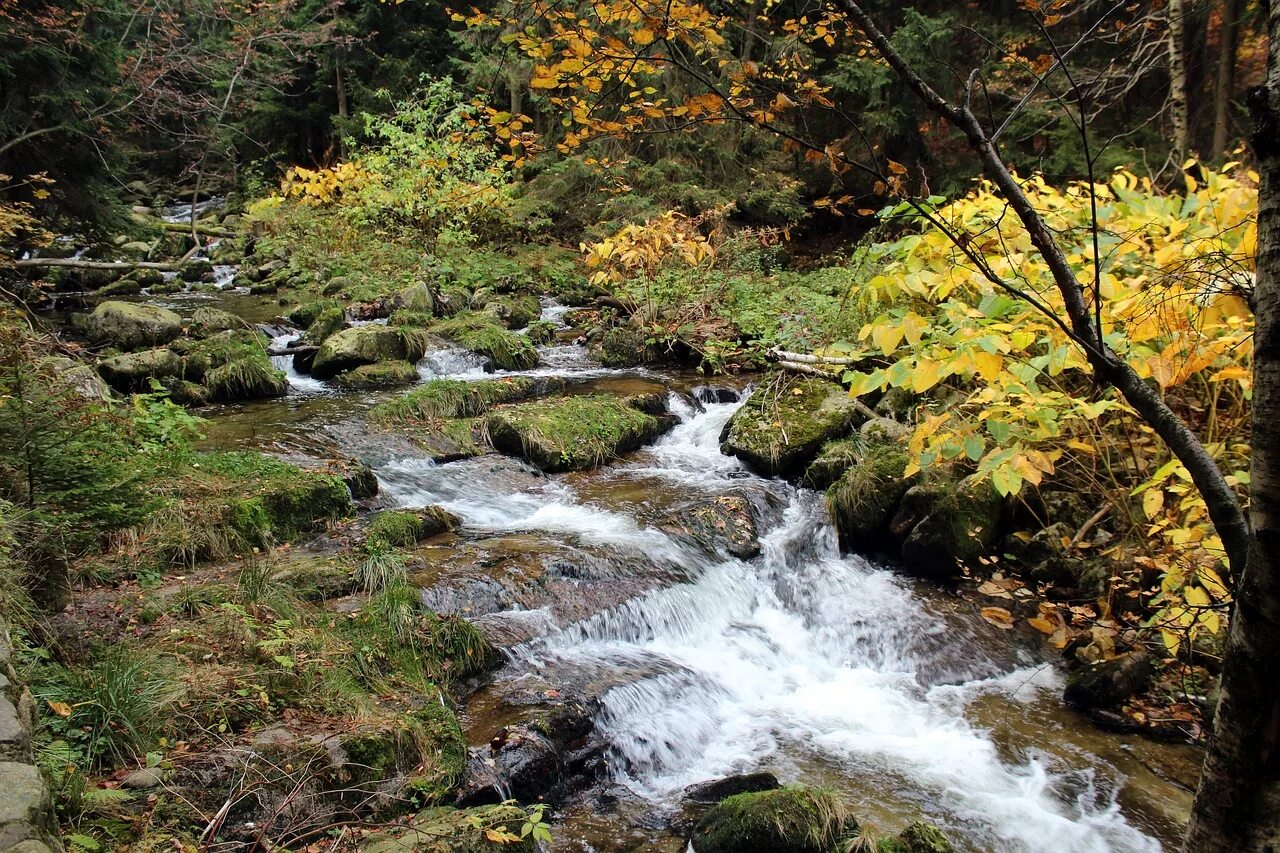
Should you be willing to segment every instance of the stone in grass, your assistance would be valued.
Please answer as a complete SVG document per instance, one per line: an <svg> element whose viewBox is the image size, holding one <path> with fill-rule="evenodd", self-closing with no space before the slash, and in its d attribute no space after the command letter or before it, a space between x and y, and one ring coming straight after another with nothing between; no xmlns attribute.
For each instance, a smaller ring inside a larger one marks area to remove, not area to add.
<svg viewBox="0 0 1280 853"><path fill-rule="evenodd" d="M837 384L817 378L798 378L782 373L776 373L764 379L726 425L721 438L721 452L737 456L764 476L798 476L815 457L826 442L847 434L855 423L856 411L847 393Z"/></svg>
<svg viewBox="0 0 1280 853"><path fill-rule="evenodd" d="M129 392L149 390L149 379L164 380L181 376L184 368L183 360L171 350L162 348L123 354L102 360L98 366L99 375L116 391Z"/></svg>
<svg viewBox="0 0 1280 853"><path fill-rule="evenodd" d="M915 821L910 824L894 839L883 840L878 848L882 853L954 853L954 848L944 833L936 827L923 821Z"/></svg>
<svg viewBox="0 0 1280 853"><path fill-rule="evenodd" d="M690 840L695 853L830 853L843 840L856 837L860 827L833 793L824 790L801 787L791 787L774 790L734 795L725 799L711 809L695 826Z"/></svg>
<svg viewBox="0 0 1280 853"><path fill-rule="evenodd" d="M369 541L380 541L393 546L408 546L435 535L455 529L461 521L458 517L439 507L432 506L418 509L388 510L378 513L372 519L366 532Z"/></svg>
<svg viewBox="0 0 1280 853"><path fill-rule="evenodd" d="M412 384L419 378L416 368L410 362L397 360L359 366L349 371L337 374L332 380L335 385L346 390L367 390L396 387Z"/></svg>
<svg viewBox="0 0 1280 853"><path fill-rule="evenodd" d="M99 304L89 316L86 325L87 334L91 341L100 345L113 345L125 350L164 345L177 338L182 332L182 318L173 311L155 306L108 300Z"/></svg>
<svg viewBox="0 0 1280 853"><path fill-rule="evenodd" d="M543 471L552 472L579 470L593 468L653 441L673 424L670 418L646 414L613 397L593 395L542 400L497 410L487 416L486 425L491 444L499 452L524 458Z"/></svg>

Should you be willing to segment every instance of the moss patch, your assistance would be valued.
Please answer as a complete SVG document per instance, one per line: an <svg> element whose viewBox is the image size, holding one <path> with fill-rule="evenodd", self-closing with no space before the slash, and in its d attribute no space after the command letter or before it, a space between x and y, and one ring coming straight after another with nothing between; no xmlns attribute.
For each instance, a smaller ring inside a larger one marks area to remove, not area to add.
<svg viewBox="0 0 1280 853"><path fill-rule="evenodd" d="M368 418L371 422L383 425L424 423L451 418L468 418L484 414L496 405L513 402L552 392L563 387L563 381L556 379L537 379L526 377L509 378L468 382L460 380L439 379L428 382L396 399L375 406L369 413Z"/></svg>
<svg viewBox="0 0 1280 853"><path fill-rule="evenodd" d="M580 470L594 467L651 441L663 432L667 424L665 420L639 411L612 397L600 396L579 396L545 400L522 404L493 412L486 418L486 427L493 447L504 453L525 458L544 471Z"/></svg>
<svg viewBox="0 0 1280 853"><path fill-rule="evenodd" d="M766 476L794 476L800 474L826 442L848 433L854 421L855 411L847 395L839 385L817 378L796 378L777 372L763 380L729 422L722 440L722 451L736 456Z"/></svg>
<svg viewBox="0 0 1280 853"><path fill-rule="evenodd" d="M414 544L426 538L454 529L459 523L459 519L452 514L438 507L429 507L419 510L389 510L381 512L374 516L367 530L368 541L378 541L393 546L405 546Z"/></svg>
<svg viewBox="0 0 1280 853"><path fill-rule="evenodd" d="M906 450L896 444L868 443L861 444L854 460L826 492L826 503L840 538L841 545L848 550L864 550L876 547L889 539L889 523L901 498L916 479L902 477L909 460Z"/></svg>
<svg viewBox="0 0 1280 853"><path fill-rule="evenodd" d="M419 378L416 368L407 361L388 361L376 364L364 365L337 375L333 381L338 387L350 390L363 390L401 386L413 383Z"/></svg>
<svg viewBox="0 0 1280 853"><path fill-rule="evenodd" d="M731 796L712 808L695 827L691 841L697 853L738 853L749 850L755 853L829 853L843 839L857 835L858 825L832 793L823 790L797 787Z"/></svg>
<svg viewBox="0 0 1280 853"><path fill-rule="evenodd" d="M487 358L495 369L516 371L531 369L539 363L537 351L527 336L518 334L503 328L496 323L491 315L473 312L462 312L455 316L432 326L430 332Z"/></svg>

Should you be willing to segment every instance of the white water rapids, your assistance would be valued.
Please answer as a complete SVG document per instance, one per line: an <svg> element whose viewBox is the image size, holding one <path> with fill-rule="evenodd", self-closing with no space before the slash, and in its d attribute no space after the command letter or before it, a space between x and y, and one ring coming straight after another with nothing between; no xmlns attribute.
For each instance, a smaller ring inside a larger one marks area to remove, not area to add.
<svg viewBox="0 0 1280 853"><path fill-rule="evenodd" d="M420 461L396 461L378 470L386 494L401 505L443 504L476 531L536 531L609 549L620 557L681 566L689 582L666 586L573 624L549 625L547 635L516 650L517 669L619 671L603 695L597 724L610 740L617 781L661 808L677 803L685 785L766 766L787 779L806 780L806 767L824 766L823 783L836 785L845 776L904 795L969 849L1011 851L1160 851L1161 845L1128 822L1117 804L1116 775L1094 766L1071 766L1046 753L1002 754L988 732L966 718L967 705L997 691L1027 702L1058 683L1052 669L995 664L962 637L950 637L944 621L899 577L856 556L841 556L818 495L775 481L761 481L719 450L718 435L737 404L707 404L702 412L672 397L682 423L651 448L599 475L608 478L661 478L680 490L714 496L749 482L784 506L780 521L761 531L762 555L749 561L713 559L620 511L584 501L562 480L520 481L479 477L467 463L436 466Z"/></svg>

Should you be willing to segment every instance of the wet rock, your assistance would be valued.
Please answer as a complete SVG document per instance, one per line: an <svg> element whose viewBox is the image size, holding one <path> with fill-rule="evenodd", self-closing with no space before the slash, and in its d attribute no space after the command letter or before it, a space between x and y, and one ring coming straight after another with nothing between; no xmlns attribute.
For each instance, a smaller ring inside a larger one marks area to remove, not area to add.
<svg viewBox="0 0 1280 853"><path fill-rule="evenodd" d="M439 808L424 810L409 820L407 826L394 826L377 829L363 838L360 848L364 853L533 853L539 848L532 836L518 838L527 816L523 810L513 805L489 805L462 810ZM491 831L500 832L517 838L515 842L494 841L486 834Z"/></svg>
<svg viewBox="0 0 1280 853"><path fill-rule="evenodd" d="M602 396L583 396L544 400L516 405L490 413L485 421L492 446L503 453L524 458L542 470L552 472L593 468L652 441L671 426L671 421L644 413L612 397Z"/></svg>
<svg viewBox="0 0 1280 853"><path fill-rule="evenodd" d="M907 535L902 545L902 558L905 568L913 574L928 579L941 579L955 575L959 564L975 559L988 551L997 540L1003 503L999 495L988 481L969 476L954 487L944 487L929 512Z"/></svg>
<svg viewBox="0 0 1280 853"><path fill-rule="evenodd" d="M120 781L120 787L130 790L149 790L160 787L165 781L165 772L158 767L147 767L131 772Z"/></svg>
<svg viewBox="0 0 1280 853"><path fill-rule="evenodd" d="M1069 673L1063 699L1069 704L1084 709L1107 708L1115 707L1146 689L1156 674L1157 665L1152 655L1140 646L1126 654L1090 665L1084 664Z"/></svg>
<svg viewBox="0 0 1280 853"><path fill-rule="evenodd" d="M127 353L102 360L98 366L99 374L113 388L124 393L149 390L148 380L153 378L158 380L180 377L184 370L183 360L171 350L161 348L132 353Z"/></svg>
<svg viewBox="0 0 1280 853"><path fill-rule="evenodd" d="M150 289L161 285L165 283L164 275L160 270L152 269L139 269L132 272L128 277L139 283L140 287Z"/></svg>
<svg viewBox="0 0 1280 853"><path fill-rule="evenodd" d="M182 319L177 313L160 307L115 301L104 301L97 306L87 319L86 332L93 342L100 345L114 345L126 350L130 350L167 344L178 337L182 330Z"/></svg>
<svg viewBox="0 0 1280 853"><path fill-rule="evenodd" d="M801 482L804 486L817 490L825 490L841 478L848 469L859 462L864 457L865 444L859 436L830 440L822 446L818 454L806 469Z"/></svg>
<svg viewBox="0 0 1280 853"><path fill-rule="evenodd" d="M740 398L740 391L724 386L697 386L691 390L694 398L705 404L721 404L736 403Z"/></svg>
<svg viewBox="0 0 1280 853"><path fill-rule="evenodd" d="M594 721L595 703L568 699L556 707L539 710L531 721L501 728L487 746L473 751L464 780L459 787L455 804L462 807L486 804L513 798L525 802L542 801L555 802L584 787L604 772L606 743L596 734Z"/></svg>
<svg viewBox="0 0 1280 853"><path fill-rule="evenodd" d="M843 805L827 791L797 787L731 796L713 807L696 825L690 840L695 853L742 853L749 850L755 853L829 853L842 839L851 838L858 833L858 822L848 815Z"/></svg>
<svg viewBox="0 0 1280 853"><path fill-rule="evenodd" d="M325 308L317 314L306 327L306 330L299 343L306 345L318 346L322 344L332 336L346 327L346 319L345 310L340 306L332 305Z"/></svg>
<svg viewBox="0 0 1280 853"><path fill-rule="evenodd" d="M731 796L741 794L775 790L781 787L778 778L773 774L766 771L730 776L701 783L685 788L684 799L696 803L715 804Z"/></svg>
<svg viewBox="0 0 1280 853"><path fill-rule="evenodd" d="M529 340L536 346L542 346L555 342L557 335L557 328L555 324L548 321L536 320L528 324L526 334Z"/></svg>
<svg viewBox="0 0 1280 853"><path fill-rule="evenodd" d="M189 327L189 331L192 336L198 338L206 338L221 332L245 328L247 324L243 319L230 312L212 307L200 307L194 311Z"/></svg>
<svg viewBox="0 0 1280 853"><path fill-rule="evenodd" d="M108 284L96 291L97 296L107 297L136 295L141 293L142 287L141 283L131 278L124 278Z"/></svg>
<svg viewBox="0 0 1280 853"><path fill-rule="evenodd" d="M424 349L395 328L372 324L340 330L325 340L316 354L311 371L317 378L326 379L361 366L390 361L418 361Z"/></svg>
<svg viewBox="0 0 1280 853"><path fill-rule="evenodd" d="M715 498L682 505L669 514L671 520L663 527L675 535L688 540L712 554L720 554L746 559L757 556L761 549L751 503L741 496L722 495Z"/></svg>
<svg viewBox="0 0 1280 853"><path fill-rule="evenodd" d="M764 476L797 477L815 457L826 442L846 434L853 426L856 413L848 396L839 385L816 378L796 378L778 372L762 382L729 421L721 438L721 451L737 456Z"/></svg>
<svg viewBox="0 0 1280 853"><path fill-rule="evenodd" d="M352 370L338 374L333 380L334 384L346 390L370 390L403 386L415 383L419 378L416 368L406 361L388 361L375 364L362 365Z"/></svg>
<svg viewBox="0 0 1280 853"><path fill-rule="evenodd" d="M488 301L482 310L493 315L510 330L518 330L526 327L540 316L541 307L536 297L529 295L519 295L502 297Z"/></svg>
<svg viewBox="0 0 1280 853"><path fill-rule="evenodd" d="M314 301L300 305L292 309L286 316L290 323L297 328L306 329L322 314L336 308L340 310L343 306L336 300L327 299Z"/></svg>

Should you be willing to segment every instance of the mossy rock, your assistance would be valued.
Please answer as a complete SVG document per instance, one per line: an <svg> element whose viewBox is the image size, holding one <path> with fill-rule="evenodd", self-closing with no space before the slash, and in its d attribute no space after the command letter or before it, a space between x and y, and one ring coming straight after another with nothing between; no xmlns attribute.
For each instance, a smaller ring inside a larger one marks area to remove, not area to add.
<svg viewBox="0 0 1280 853"><path fill-rule="evenodd" d="M161 380L161 385L175 404L186 406L202 406L210 402L210 393L203 385L183 379L174 377Z"/></svg>
<svg viewBox="0 0 1280 853"><path fill-rule="evenodd" d="M728 797L712 808L695 826L691 839L692 848L699 853L831 853L843 839L853 838L858 832L858 822L849 816L844 806L832 793L819 789L791 787Z"/></svg>
<svg viewBox="0 0 1280 853"><path fill-rule="evenodd" d="M403 333L401 329L377 324L370 324L343 329L326 339L316 354L312 367L312 374L321 379L326 379L361 366L391 361L403 361L416 362L425 352L425 342L413 335Z"/></svg>
<svg viewBox="0 0 1280 853"><path fill-rule="evenodd" d="M270 359L267 353L267 340L257 330L244 328L241 322L241 327L213 333L200 339L182 338L171 343L170 348L181 356L184 362L184 378L201 381L211 370L239 361L258 361L265 367L270 367Z"/></svg>
<svg viewBox="0 0 1280 853"><path fill-rule="evenodd" d="M176 339L182 333L182 319L177 313L161 307L110 300L99 304L89 316L86 323L87 336L97 345L113 345L125 350L130 350L164 345Z"/></svg>
<svg viewBox="0 0 1280 853"><path fill-rule="evenodd" d="M903 476L909 460L907 450L900 445L871 442L858 440L856 459L826 491L826 503L843 548L854 551L864 551L884 545L891 538L889 526L899 502L917 478Z"/></svg>
<svg viewBox="0 0 1280 853"><path fill-rule="evenodd" d="M490 315L473 312L462 312L431 327L430 332L485 357L492 369L514 371L530 369L537 366L539 359L536 349L527 336L513 332L498 325Z"/></svg>
<svg viewBox="0 0 1280 853"><path fill-rule="evenodd" d="M510 330L517 330L525 328L532 322L538 319L541 314L541 306L536 297L529 295L512 295L489 300L483 310L493 315Z"/></svg>
<svg viewBox="0 0 1280 853"><path fill-rule="evenodd" d="M302 329L307 329L321 314L335 309L342 310L342 304L336 300L330 299L314 301L297 306L286 315L288 320L295 326Z"/></svg>
<svg viewBox="0 0 1280 853"><path fill-rule="evenodd" d="M955 849L943 832L936 827L923 821L915 821L907 826L896 838L881 841L879 847L880 853L954 853Z"/></svg>
<svg viewBox="0 0 1280 853"><path fill-rule="evenodd" d="M635 367L647 362L647 351L646 336L643 331L629 327L617 327L607 330L600 338L600 360L605 367L618 368Z"/></svg>
<svg viewBox="0 0 1280 853"><path fill-rule="evenodd" d="M132 272L129 277L138 283L143 288L153 289L165 283L164 275L160 270L154 269L139 269ZM180 283L177 289L181 289Z"/></svg>
<svg viewBox="0 0 1280 853"><path fill-rule="evenodd" d="M210 261L204 260L198 260L189 262L182 267L180 271L180 277L187 282L198 282L206 279L212 276L214 271L214 266Z"/></svg>
<svg viewBox="0 0 1280 853"><path fill-rule="evenodd" d="M554 392L564 388L563 380L555 378L510 377L470 382L461 380L439 379L430 381L397 398L375 406L368 414L369 421L382 425L397 425L418 424L454 418L469 418L484 414L497 405L519 401Z"/></svg>
<svg viewBox="0 0 1280 853"><path fill-rule="evenodd" d="M485 422L492 447L503 453L524 458L542 470L550 472L587 469L595 467L654 440L671 425L671 420L644 413L612 397L592 395L551 399L516 405L490 413Z"/></svg>
<svg viewBox="0 0 1280 853"><path fill-rule="evenodd" d="M518 837L527 815L517 806L504 804L477 807L468 809L435 808L422 811L410 820L408 826L379 830L364 838L360 849L366 853L533 853L539 848L531 835L511 843L492 840L486 833L492 830Z"/></svg>
<svg viewBox="0 0 1280 853"><path fill-rule="evenodd" d="M185 287L184 283L180 279L176 278L166 280L162 278L159 282L148 286L148 292L153 295L162 295L176 293L183 291Z"/></svg>
<svg viewBox="0 0 1280 853"><path fill-rule="evenodd" d="M458 517L437 506L412 510L386 510L375 515L370 522L367 532L367 540L383 542L392 546L408 546L435 535L455 529L461 521Z"/></svg>
<svg viewBox="0 0 1280 853"><path fill-rule="evenodd" d="M108 284L96 291L96 296L127 296L138 295L143 290L143 285L135 279L129 278L124 278Z"/></svg>
<svg viewBox="0 0 1280 853"><path fill-rule="evenodd" d="M251 452L217 452L199 455L196 461L209 489L216 495L226 495L220 506L210 506L212 524L219 516L245 540L254 544L265 544L272 539L279 541L313 529L323 522L350 514L352 507L347 485L338 476L308 471L265 455Z"/></svg>
<svg viewBox="0 0 1280 853"><path fill-rule="evenodd" d="M341 306L333 305L325 308L307 325L301 340L302 344L318 346L325 342L331 336L344 328L346 324L345 310Z"/></svg>
<svg viewBox="0 0 1280 853"><path fill-rule="evenodd" d="M334 384L341 388L349 390L367 390L403 386L416 382L419 377L415 366L405 361L389 361L376 364L363 365L347 372L340 373L332 379Z"/></svg>
<svg viewBox="0 0 1280 853"><path fill-rule="evenodd" d="M536 346L543 346L555 342L557 338L557 326L550 321L536 320L528 325L526 329L526 336Z"/></svg>
<svg viewBox="0 0 1280 853"><path fill-rule="evenodd" d="M943 488L932 508L911 530L902 543L902 562L908 572L929 579L943 579L956 574L960 564L974 560L986 553L998 540L1003 501L989 481L968 477L952 487Z"/></svg>
<svg viewBox="0 0 1280 853"><path fill-rule="evenodd" d="M467 747L455 714L438 701L408 715L341 735L339 742L347 760L343 764L347 780L357 786L373 782L396 782L402 787L412 786L413 793L430 804L438 803L458 780L466 765Z"/></svg>
<svg viewBox="0 0 1280 853"><path fill-rule="evenodd" d="M806 469L801 482L804 486L816 490L825 490L841 478L848 469L862 459L864 452L864 442L859 436L831 440L824 444L815 458Z"/></svg>
<svg viewBox="0 0 1280 853"><path fill-rule="evenodd" d="M149 390L149 379L163 380L180 377L184 370L183 360L170 349L159 348L139 352L127 353L102 360L98 366L99 375L113 388L122 392L128 392Z"/></svg>
<svg viewBox="0 0 1280 853"><path fill-rule="evenodd" d="M209 371L204 377L204 385L211 399L222 402L273 398L283 396L287 393L289 385L286 375L271 366L270 362L254 358L233 361Z"/></svg>
<svg viewBox="0 0 1280 853"><path fill-rule="evenodd" d="M826 442L847 434L854 424L856 412L847 394L839 385L817 378L799 378L777 372L765 378L727 424L721 439L721 451L736 456L764 476L797 477L815 457Z"/></svg>
<svg viewBox="0 0 1280 853"><path fill-rule="evenodd" d="M320 601L353 594L360 586L352 564L347 560L331 556L322 556L294 550L275 571L274 578L287 585L304 601Z"/></svg>
<svg viewBox="0 0 1280 853"><path fill-rule="evenodd" d="M190 334L197 338L205 338L225 331L245 329L247 325L246 321L236 315L224 310L212 307L199 307L193 313L189 329Z"/></svg>

